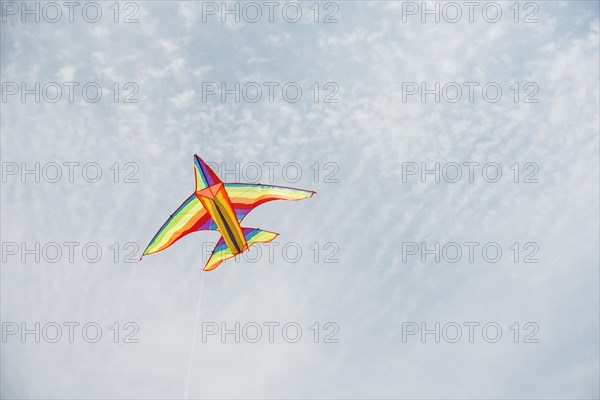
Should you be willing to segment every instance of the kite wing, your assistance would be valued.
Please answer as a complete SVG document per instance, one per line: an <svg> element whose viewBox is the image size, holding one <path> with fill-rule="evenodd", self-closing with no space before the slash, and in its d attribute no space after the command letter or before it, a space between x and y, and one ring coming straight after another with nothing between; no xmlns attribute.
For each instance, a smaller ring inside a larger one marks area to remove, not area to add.
<svg viewBox="0 0 600 400"><path fill-rule="evenodd" d="M301 200L312 196L316 193L311 191L279 186L274 186L255 184L233 183L225 183L224 185L238 219L240 221L251 211L256 207L264 203L275 200Z"/></svg>
<svg viewBox="0 0 600 400"><path fill-rule="evenodd" d="M216 230L216 226L209 214L204 208L194 192L184 203L173 213L156 234L144 252L142 256L158 252L165 249L187 234L197 231L206 230Z"/></svg>

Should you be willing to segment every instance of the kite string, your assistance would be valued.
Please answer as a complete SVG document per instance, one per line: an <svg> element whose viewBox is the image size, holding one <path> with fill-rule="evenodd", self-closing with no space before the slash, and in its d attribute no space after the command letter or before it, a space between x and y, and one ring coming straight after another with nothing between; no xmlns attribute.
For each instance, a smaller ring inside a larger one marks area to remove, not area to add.
<svg viewBox="0 0 600 400"><path fill-rule="evenodd" d="M187 376L186 387L184 399L187 400L188 390L191 371L194 353L197 331L199 316L202 297L203 293L204 283L206 272L202 270L202 278L200 292L197 306L193 338L189 364Z"/></svg>
<svg viewBox="0 0 600 400"><path fill-rule="evenodd" d="M203 291L205 276L206 272L204 270L202 273L202 279L200 292L197 306L193 338L189 364L188 369L186 385L186 389L184 399L187 400L188 391L192 365L195 346L200 309ZM253 186L246 190L240 194L230 199L234 199L239 197L243 195L251 190L257 186Z"/></svg>

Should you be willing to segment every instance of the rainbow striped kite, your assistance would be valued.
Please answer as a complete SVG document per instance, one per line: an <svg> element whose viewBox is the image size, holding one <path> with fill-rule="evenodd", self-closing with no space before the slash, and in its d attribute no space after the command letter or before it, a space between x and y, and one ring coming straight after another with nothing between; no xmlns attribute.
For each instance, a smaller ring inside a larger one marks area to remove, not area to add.
<svg viewBox="0 0 600 400"><path fill-rule="evenodd" d="M158 252L167 248L184 236L190 233L203 230L218 230L222 235L203 270L210 271L216 268L225 260L236 256L244 252L253 244L270 242L279 234L252 228L242 228L240 223L245 216L256 207L266 202L274 200L300 200L311 197L315 192L306 190L277 186L270 186L258 184L232 183L223 183L214 172L199 156L195 154L194 163L196 189L170 217L156 234L144 252L142 256Z"/></svg>

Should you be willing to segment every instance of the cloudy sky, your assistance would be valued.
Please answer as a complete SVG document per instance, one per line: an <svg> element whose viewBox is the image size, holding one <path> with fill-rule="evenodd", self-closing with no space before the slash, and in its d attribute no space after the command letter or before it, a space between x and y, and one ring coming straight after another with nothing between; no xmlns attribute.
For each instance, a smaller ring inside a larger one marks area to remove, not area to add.
<svg viewBox="0 0 600 400"><path fill-rule="evenodd" d="M426 14L420 2L385 1L237 3L179 1L83 2L73 5L2 1L1 37L1 243L1 394L3 398L129 398L599 398L599 9L596 1L482 2L476 6L428 2ZM216 232L193 233L163 252L136 261L161 224L194 189L193 154L211 163L224 181L251 181L316 190L317 196L300 202L274 202L259 207L242 224L281 233L277 240L205 274L201 269L219 236Z"/></svg>

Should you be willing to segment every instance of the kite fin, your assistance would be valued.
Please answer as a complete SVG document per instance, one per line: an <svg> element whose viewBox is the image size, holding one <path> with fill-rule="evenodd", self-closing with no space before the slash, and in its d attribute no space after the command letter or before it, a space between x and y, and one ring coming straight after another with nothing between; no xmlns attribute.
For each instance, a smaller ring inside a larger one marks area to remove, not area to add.
<svg viewBox="0 0 600 400"><path fill-rule="evenodd" d="M210 258L204 267L204 271L210 271L216 269L222 262L239 254L234 254L225 242L223 237L221 237L214 249ZM248 245L246 249L250 246L256 243L266 243L271 241L279 235L278 233L251 228L241 228L244 234Z"/></svg>
<svg viewBox="0 0 600 400"><path fill-rule="evenodd" d="M199 192L213 185L221 183L221 181L214 171L196 154L194 157L194 165L196 188L196 192Z"/></svg>

